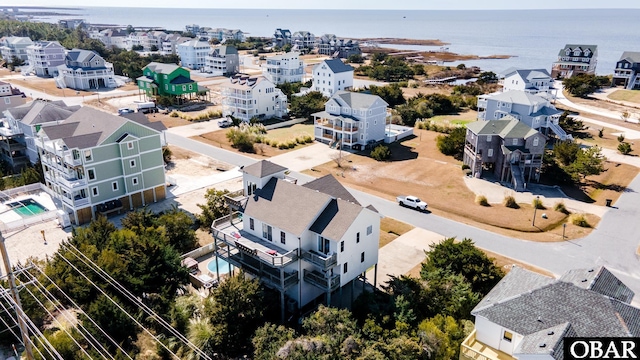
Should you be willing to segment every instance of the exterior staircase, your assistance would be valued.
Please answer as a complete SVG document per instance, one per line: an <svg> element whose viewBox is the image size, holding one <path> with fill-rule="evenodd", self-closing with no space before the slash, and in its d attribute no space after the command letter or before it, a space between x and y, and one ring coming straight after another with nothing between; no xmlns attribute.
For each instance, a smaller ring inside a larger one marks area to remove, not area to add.
<svg viewBox="0 0 640 360"><path fill-rule="evenodd" d="M520 192L525 190L524 181L524 177L521 169L519 165L517 164L511 164L512 181L513 187L516 192Z"/></svg>
<svg viewBox="0 0 640 360"><path fill-rule="evenodd" d="M637 79L640 75L634 71L633 70L631 77L630 75L629 81L625 89L632 90L634 89L635 82L636 84Z"/></svg>
<svg viewBox="0 0 640 360"><path fill-rule="evenodd" d="M562 141L569 140L573 140L572 136L568 134L557 124L553 122L549 122L549 127Z"/></svg>
<svg viewBox="0 0 640 360"><path fill-rule="evenodd" d="M21 68L21 73L25 75L31 74L31 73L35 71L35 69L33 65L30 64L22 67Z"/></svg>
<svg viewBox="0 0 640 360"><path fill-rule="evenodd" d="M64 77L61 73L53 79L55 79L56 86L59 88L65 88L67 87L66 84L64 80Z"/></svg>

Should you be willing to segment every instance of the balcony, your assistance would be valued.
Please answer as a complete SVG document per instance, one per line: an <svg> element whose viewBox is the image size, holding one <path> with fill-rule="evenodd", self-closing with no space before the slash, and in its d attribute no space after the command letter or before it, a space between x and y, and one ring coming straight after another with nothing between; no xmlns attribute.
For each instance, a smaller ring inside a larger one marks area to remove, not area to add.
<svg viewBox="0 0 640 360"><path fill-rule="evenodd" d="M78 196L77 196L73 199L72 199L67 196L62 196L62 201L69 206L77 209L78 208L85 206L89 204L89 199L87 198L82 198Z"/></svg>
<svg viewBox="0 0 640 360"><path fill-rule="evenodd" d="M248 197L244 195L244 191L240 190L232 193L227 194L224 196L225 200L229 206L229 207L235 211L243 209Z"/></svg>
<svg viewBox="0 0 640 360"><path fill-rule="evenodd" d="M233 261L242 262L244 261L248 263L247 258L257 260L263 264L273 268L282 268L298 260L298 253L296 248L288 251L277 246L273 242L259 238L242 230L243 228L241 213L237 212L230 215L225 216L214 221L212 225L212 232L215 239L227 245L226 255L221 255L229 258Z"/></svg>
<svg viewBox="0 0 640 360"><path fill-rule="evenodd" d="M324 290L328 290L333 291L340 287L340 275L338 274L330 277L326 277L325 274L315 270L311 271L304 269L304 280L309 283L315 286Z"/></svg>
<svg viewBox="0 0 640 360"><path fill-rule="evenodd" d="M515 360L515 358L501 351L492 348L476 340L476 330L474 329L470 335L465 339L461 345L460 360Z"/></svg>
<svg viewBox="0 0 640 360"><path fill-rule="evenodd" d="M6 123L2 123L0 127L0 135L7 137L10 137L23 134L23 130L18 127L5 127Z"/></svg>
<svg viewBox="0 0 640 360"><path fill-rule="evenodd" d="M309 251L302 251L302 258L307 261L319 267L323 271L325 271L331 267L335 266L337 262L337 256L335 253L331 255L327 255L323 254L311 250Z"/></svg>
<svg viewBox="0 0 640 360"><path fill-rule="evenodd" d="M477 106L479 108L486 108L487 106L487 100L485 99L478 99Z"/></svg>

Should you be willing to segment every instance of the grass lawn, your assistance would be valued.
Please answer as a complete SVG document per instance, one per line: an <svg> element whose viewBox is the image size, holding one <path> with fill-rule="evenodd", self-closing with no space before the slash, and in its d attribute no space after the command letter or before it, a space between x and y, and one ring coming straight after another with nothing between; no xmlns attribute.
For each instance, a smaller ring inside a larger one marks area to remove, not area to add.
<svg viewBox="0 0 640 360"><path fill-rule="evenodd" d="M617 138L621 131L606 127L599 127L593 124L585 123L588 128L587 130L581 132L580 137L574 136L579 143L586 145L592 146L596 145L600 147L609 149L616 150L619 143ZM600 129L603 129L603 136L601 139L598 135Z"/></svg>
<svg viewBox="0 0 640 360"><path fill-rule="evenodd" d="M599 175L588 177L579 187L571 186L573 187L563 186L562 189L567 195L576 199L598 205L606 205L606 199L612 199L614 204L621 194L626 190L626 186L638 175L639 169L634 166L606 161L604 165L605 171Z"/></svg>
<svg viewBox="0 0 640 360"><path fill-rule="evenodd" d="M314 124L303 124L296 124L291 126L270 130L267 132L266 137L267 139L276 141L281 142L286 142L286 141L307 135L313 138L314 134Z"/></svg>
<svg viewBox="0 0 640 360"><path fill-rule="evenodd" d="M616 90L607 96L609 99L621 101L627 101L631 102L638 103L640 104L640 91L634 90Z"/></svg>
<svg viewBox="0 0 640 360"><path fill-rule="evenodd" d="M415 228L411 225L389 217L385 217L381 219L380 226L380 233L379 248L381 248L397 238L402 235Z"/></svg>
<svg viewBox="0 0 640 360"><path fill-rule="evenodd" d="M96 92L95 90L87 91L81 90L77 91L73 89L62 89L58 88L53 78L42 78L31 76L24 79L12 79L8 82L18 85L26 87L37 91L41 91L47 94L62 97L71 96L85 96L94 95L98 93L102 96L103 92ZM130 83L117 89L124 91L133 90L138 88L135 83ZM25 91L26 96L30 96L29 91Z"/></svg>
<svg viewBox="0 0 640 360"><path fill-rule="evenodd" d="M322 176L328 174L344 173L344 177L340 176L338 180L346 185L394 201L396 196L409 194L417 196L428 202L430 210L439 215L510 236L539 241L562 241L562 225L567 219L567 215L551 210L546 211L548 218L536 220L536 227L531 226L533 211L531 204L521 204L521 208L516 210L499 205L485 207L475 204L475 195L464 184L460 162L439 152L436 147L436 138L439 134L434 132L415 129L416 136L399 143L391 144L392 160L388 162L378 162L367 156L354 154L348 156L349 168L338 169L334 161L314 167L315 171L307 173L314 176ZM566 231L567 238L573 239L585 236L591 230L568 225ZM593 225L597 224L598 218L594 216L589 222ZM425 214L425 221L428 221L429 214ZM505 192L511 191L505 187Z"/></svg>
<svg viewBox="0 0 640 360"><path fill-rule="evenodd" d="M440 123L455 125L465 125L472 122L477 121L477 111L469 110L460 113L456 115L440 115L427 119L428 120Z"/></svg>

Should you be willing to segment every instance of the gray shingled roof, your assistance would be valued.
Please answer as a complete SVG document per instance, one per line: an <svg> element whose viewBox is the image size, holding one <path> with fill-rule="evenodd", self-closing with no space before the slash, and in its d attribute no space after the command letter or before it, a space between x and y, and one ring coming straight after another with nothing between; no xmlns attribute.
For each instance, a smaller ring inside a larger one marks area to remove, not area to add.
<svg viewBox="0 0 640 360"><path fill-rule="evenodd" d="M99 56L96 52L88 50L78 49L73 49L69 51L68 51L66 56L66 60L68 61L81 62L90 62L95 56Z"/></svg>
<svg viewBox="0 0 640 360"><path fill-rule="evenodd" d="M319 191L326 194L330 195L335 198L344 200L360 205L360 204L346 188L345 188L333 175L329 174L314 180L303 185L302 186L310 189Z"/></svg>
<svg viewBox="0 0 640 360"><path fill-rule="evenodd" d="M324 60L324 62L333 72L334 73L340 73L345 72L354 71L354 68L348 64L344 64L341 59L335 58L337 59L332 59Z"/></svg>
<svg viewBox="0 0 640 360"><path fill-rule="evenodd" d="M596 268L574 269L569 271L559 278L559 281L569 282L579 287L597 292L603 295L608 296L626 303L630 303L634 296L634 292L602 265Z"/></svg>
<svg viewBox="0 0 640 360"><path fill-rule="evenodd" d="M563 345L565 337L575 337L576 335L570 323L562 323L537 332L524 337L513 352L515 354L527 354L550 355L556 360L562 360L564 357Z"/></svg>
<svg viewBox="0 0 640 360"><path fill-rule="evenodd" d="M530 127L526 124L517 120L490 120L488 121L478 121L470 123L466 125L468 130L477 135L498 135L502 138L522 138L526 139L539 133L538 131Z"/></svg>
<svg viewBox="0 0 640 360"><path fill-rule="evenodd" d="M345 104L351 108L360 109L366 109L372 106L376 101L376 100L380 100L384 105L389 105L378 96L369 94L363 93L350 92L342 90L335 93L331 98L335 100L342 106Z"/></svg>
<svg viewBox="0 0 640 360"><path fill-rule="evenodd" d="M181 67L175 64L152 62L151 62L144 68L148 68L152 71L156 73L163 74L169 74L176 70L177 69Z"/></svg>
<svg viewBox="0 0 640 360"><path fill-rule="evenodd" d="M160 121L153 121L155 122L150 121L148 117L144 113L138 112L132 113L127 113L119 115L133 121L137 123L151 128L158 131L162 131L167 130L166 126Z"/></svg>
<svg viewBox="0 0 640 360"><path fill-rule="evenodd" d="M76 110L73 110L60 107L54 104L43 102L37 102L31 109L22 119L21 122L25 124L32 125L40 124L55 121L64 120L71 116Z"/></svg>
<svg viewBox="0 0 640 360"><path fill-rule="evenodd" d="M275 178L271 178L263 188L256 190L255 195L249 197L244 212L244 216L253 217L273 226L300 237L315 221L318 215L324 210L326 206L332 199L329 195L325 194L282 180Z"/></svg>
<svg viewBox="0 0 640 360"><path fill-rule="evenodd" d="M238 53L237 49L233 46L221 45L223 46L218 46L213 49L209 54L212 56L220 56L233 55L233 54L237 55Z"/></svg>
<svg viewBox="0 0 640 360"><path fill-rule="evenodd" d="M344 200L332 199L331 200L310 228L310 230L328 239L337 240L341 239L360 213L365 209L359 205Z"/></svg>
<svg viewBox="0 0 640 360"><path fill-rule="evenodd" d="M287 168L277 164L271 162L267 160L263 160L247 166L242 167L242 172L260 178L266 177L277 173L283 171L287 170Z"/></svg>
<svg viewBox="0 0 640 360"><path fill-rule="evenodd" d="M548 101L540 96L517 90L512 90L504 92L488 96L487 95L487 99L492 100L496 100L516 104L520 104L530 106L538 104L546 104Z"/></svg>
<svg viewBox="0 0 640 360"><path fill-rule="evenodd" d="M590 53L589 57L592 57L597 51L597 45L589 45L571 44L567 44L559 51L558 55L561 56L566 56L565 51L569 47L572 51L576 49L576 48L580 48L583 53L586 49L589 49L591 53Z"/></svg>
<svg viewBox="0 0 640 360"><path fill-rule="evenodd" d="M640 63L640 52L637 52L625 51L620 58L619 61L627 59L630 63Z"/></svg>

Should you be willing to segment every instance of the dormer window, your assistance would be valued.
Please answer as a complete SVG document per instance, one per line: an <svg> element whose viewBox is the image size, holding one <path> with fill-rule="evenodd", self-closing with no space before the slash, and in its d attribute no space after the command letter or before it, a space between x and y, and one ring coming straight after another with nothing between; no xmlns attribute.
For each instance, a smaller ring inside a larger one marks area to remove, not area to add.
<svg viewBox="0 0 640 360"><path fill-rule="evenodd" d="M571 54L571 48L570 50L569 48L565 50L565 55L570 56Z"/></svg>
<svg viewBox="0 0 640 360"><path fill-rule="evenodd" d="M581 56L581 50L579 49L575 49L573 53L575 57L576 56Z"/></svg>
<svg viewBox="0 0 640 360"><path fill-rule="evenodd" d="M586 56L589 56L590 52L589 48L588 50L587 48L584 52L585 57Z"/></svg>

